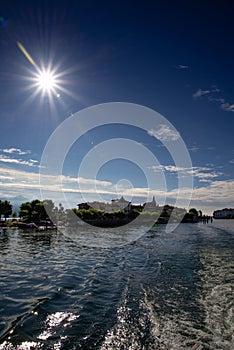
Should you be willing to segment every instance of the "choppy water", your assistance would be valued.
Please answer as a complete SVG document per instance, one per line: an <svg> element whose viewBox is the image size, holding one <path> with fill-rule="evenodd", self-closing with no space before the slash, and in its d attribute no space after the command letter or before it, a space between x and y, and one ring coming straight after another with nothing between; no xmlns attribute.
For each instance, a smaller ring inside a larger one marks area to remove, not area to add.
<svg viewBox="0 0 234 350"><path fill-rule="evenodd" d="M163 225L149 232L134 242L115 248L91 248L58 233L46 233L34 234L16 230L8 230L0 233L0 349L89 349L112 350L159 349L234 349L234 221L219 220L209 224L181 224L174 233L167 234Z"/></svg>

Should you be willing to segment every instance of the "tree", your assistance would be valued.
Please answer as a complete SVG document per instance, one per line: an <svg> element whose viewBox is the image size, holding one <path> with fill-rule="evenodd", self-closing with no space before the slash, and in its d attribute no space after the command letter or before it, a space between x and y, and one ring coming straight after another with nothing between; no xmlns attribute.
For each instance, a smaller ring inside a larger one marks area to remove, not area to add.
<svg viewBox="0 0 234 350"><path fill-rule="evenodd" d="M24 202L26 203L22 203L19 209L19 217L24 219L25 221L29 221L29 223L32 219L32 213L33 209L31 203L29 202Z"/></svg>
<svg viewBox="0 0 234 350"><path fill-rule="evenodd" d="M59 208L57 208L58 212L58 220L62 222L63 221L65 221L66 217L64 208L60 202L59 204Z"/></svg>
<svg viewBox="0 0 234 350"><path fill-rule="evenodd" d="M30 202L26 202L21 204L19 212L19 216L24 220L28 222L40 222L41 220L46 221L51 219L49 218L53 215L54 207L54 202L51 200L47 200L41 201L37 199Z"/></svg>
<svg viewBox="0 0 234 350"><path fill-rule="evenodd" d="M191 213L195 215L196 216L198 216L198 212L195 208L191 208L189 211L189 213Z"/></svg>
<svg viewBox="0 0 234 350"><path fill-rule="evenodd" d="M45 199L42 203L44 207L44 215L43 219L46 220L56 221L56 217L55 215L57 211L55 205L53 201L49 199Z"/></svg>
<svg viewBox="0 0 234 350"><path fill-rule="evenodd" d="M201 216L203 215L201 210L198 210L199 217L203 217Z"/></svg>
<svg viewBox="0 0 234 350"><path fill-rule="evenodd" d="M40 202L35 205L34 214L34 220L37 222L42 220L46 220L48 216L43 202Z"/></svg>
<svg viewBox="0 0 234 350"><path fill-rule="evenodd" d="M0 199L0 220L2 215L3 215L5 219L9 217L12 213L12 206L10 202L5 200L6 201L1 201Z"/></svg>

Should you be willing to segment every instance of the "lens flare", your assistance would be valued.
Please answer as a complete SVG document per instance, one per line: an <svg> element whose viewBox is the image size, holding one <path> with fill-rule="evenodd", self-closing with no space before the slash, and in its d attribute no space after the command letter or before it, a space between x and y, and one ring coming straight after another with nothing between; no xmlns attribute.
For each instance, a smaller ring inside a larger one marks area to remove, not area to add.
<svg viewBox="0 0 234 350"><path fill-rule="evenodd" d="M17 45L23 54L31 64L35 67L36 67L36 63L35 62L31 56L22 44L18 41L17 40Z"/></svg>

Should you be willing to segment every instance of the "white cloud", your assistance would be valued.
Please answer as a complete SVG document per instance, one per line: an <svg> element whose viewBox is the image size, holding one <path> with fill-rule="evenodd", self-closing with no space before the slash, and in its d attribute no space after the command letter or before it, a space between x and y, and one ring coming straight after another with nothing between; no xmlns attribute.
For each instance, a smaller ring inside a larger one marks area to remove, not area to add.
<svg viewBox="0 0 234 350"><path fill-rule="evenodd" d="M225 181L221 180L219 181L215 181L211 182L208 186L204 187L197 188L194 190L193 199L194 200L205 203L210 204L214 204L214 206L222 208L223 207L230 206L228 207L233 206L233 194L234 182L233 180Z"/></svg>
<svg viewBox="0 0 234 350"><path fill-rule="evenodd" d="M29 150L22 150L18 148L12 148L14 147L10 148L1 149L2 152L6 153L22 155L30 154L32 152Z"/></svg>
<svg viewBox="0 0 234 350"><path fill-rule="evenodd" d="M105 188L112 186L111 182L93 179L83 178L82 177L76 178L71 177L63 175L49 175L41 174L39 177L39 173L6 168L0 168L0 180L4 180L4 183L0 181L0 188L10 188L14 187L22 190L25 189L36 189L40 190L42 186L40 183L42 183L45 190L50 191L57 191L61 192L61 188L65 185L68 190L79 192L83 191L78 187L78 184L87 185L93 190L94 186L99 186ZM8 182L5 181L8 180Z"/></svg>
<svg viewBox="0 0 234 350"><path fill-rule="evenodd" d="M206 186L202 186L198 188L194 188L193 193L192 199L189 207L195 207L199 210L201 210L205 213L212 214L214 210L220 209L226 207L233 207L233 194L234 182L233 180L225 181L221 180L213 181ZM177 194L178 189L174 189L167 192L166 197L167 195L167 201L175 201ZM186 198L189 193L189 189L185 188L180 188L180 196Z"/></svg>
<svg viewBox="0 0 234 350"><path fill-rule="evenodd" d="M193 95L193 98L199 98L205 95L210 93L212 91L208 90L203 90L199 88Z"/></svg>
<svg viewBox="0 0 234 350"><path fill-rule="evenodd" d="M29 166L31 167L35 167L38 162L38 161L32 159L28 160L24 160L15 158L12 158L8 156L4 155L0 155L0 162L8 163L12 163L16 164Z"/></svg>
<svg viewBox="0 0 234 350"><path fill-rule="evenodd" d="M189 168L187 172L195 177L196 177L200 180L209 179L207 180L211 179L219 177L219 176L223 174L220 172L216 172L210 168L206 167L194 167L190 169Z"/></svg>
<svg viewBox="0 0 234 350"><path fill-rule="evenodd" d="M170 204L174 203L178 195L178 187L171 190L152 189L145 187L138 187L126 189L116 192L116 185L108 181L97 180L85 178L76 178L63 175L62 176L48 175L41 175L45 184L42 188L47 192L47 197L64 204L64 195L69 198L71 205L76 205L82 199L82 195L84 195L83 199L95 200L94 188L98 185L97 191L98 195L103 196L108 200L117 196L122 195L127 198L129 197L139 198L139 202L143 203L147 197L150 198L155 195L156 201L160 204L164 202L166 196L166 202ZM233 207L233 194L234 180L225 181L216 179L220 175L207 167L179 168L173 165L166 166L160 165L156 167L151 167L156 171L167 171L171 173L179 171L183 174L192 174L200 180L200 187L194 188L191 205L207 213L212 213L213 210L225 207ZM0 197L7 197L19 195L23 195L30 199L40 198L40 192L41 186L39 182L39 174L35 172L30 172L0 167ZM187 188L179 188L179 197L186 202L191 189ZM86 187L79 188L78 182L83 183Z"/></svg>
<svg viewBox="0 0 234 350"><path fill-rule="evenodd" d="M234 164L234 159L233 159L229 161L229 163Z"/></svg>
<svg viewBox="0 0 234 350"><path fill-rule="evenodd" d="M10 181L14 179L14 178L10 176L2 175L0 173L0 181L9 181L10 179Z"/></svg>
<svg viewBox="0 0 234 350"><path fill-rule="evenodd" d="M55 181L62 183L86 184L89 185L99 185L105 187L112 185L112 183L108 181L105 181L94 179L79 177L75 178L73 177L62 175L57 176L53 175L49 176L50 175L43 175L43 174L40 176L44 177L49 178L47 179L52 178L54 182Z"/></svg>
<svg viewBox="0 0 234 350"><path fill-rule="evenodd" d="M221 104L221 109L223 109L225 111L230 112L234 112L234 104L231 104L227 102Z"/></svg>
<svg viewBox="0 0 234 350"><path fill-rule="evenodd" d="M193 94L193 98L196 99L206 95L210 95L206 97L208 98L208 100L212 102L217 102L220 104L220 108L225 111L228 112L234 112L234 104L232 103L227 102L223 97L217 96L217 92L218 94L220 91L220 89L215 86L213 86L208 90L203 90L200 88ZM216 94L216 96L213 96L213 94Z"/></svg>
<svg viewBox="0 0 234 350"><path fill-rule="evenodd" d="M180 138L180 134L174 129L173 129L169 126L165 124L160 124L157 129L150 129L148 132L149 135L154 137L158 139L162 142L167 141L175 141L179 139Z"/></svg>
<svg viewBox="0 0 234 350"><path fill-rule="evenodd" d="M205 178L200 178L199 181L200 183L204 182L205 183L211 183L212 181L212 180Z"/></svg>
<svg viewBox="0 0 234 350"><path fill-rule="evenodd" d="M200 181L198 182L210 182L210 180L218 177L224 174L220 172L215 172L212 168L208 167L194 167L188 168L178 167L174 165L158 165L156 166L152 166L150 167L153 171L158 172L165 171L175 173L180 173L180 176L191 176L191 175L195 177Z"/></svg>

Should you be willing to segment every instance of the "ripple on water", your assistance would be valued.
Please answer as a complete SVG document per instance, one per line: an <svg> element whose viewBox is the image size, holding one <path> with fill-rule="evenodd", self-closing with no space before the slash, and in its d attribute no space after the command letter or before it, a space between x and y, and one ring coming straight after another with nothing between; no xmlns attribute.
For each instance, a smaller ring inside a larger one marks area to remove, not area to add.
<svg viewBox="0 0 234 350"><path fill-rule="evenodd" d="M234 245L232 232L219 225L181 225L174 233L166 234L163 227L148 233L139 240L124 246L108 249L82 246L59 234L42 234L38 237L22 232L7 232L0 236L0 285L2 297L0 301L1 319L0 325L2 334L0 350L23 350L27 349L58 350L75 349L130 350L182 350L232 350L234 326L233 288L234 284Z"/></svg>

